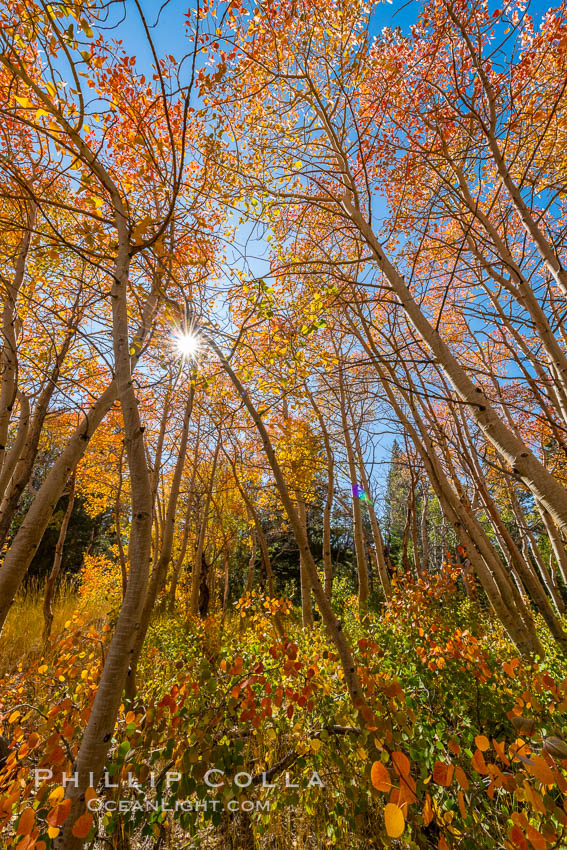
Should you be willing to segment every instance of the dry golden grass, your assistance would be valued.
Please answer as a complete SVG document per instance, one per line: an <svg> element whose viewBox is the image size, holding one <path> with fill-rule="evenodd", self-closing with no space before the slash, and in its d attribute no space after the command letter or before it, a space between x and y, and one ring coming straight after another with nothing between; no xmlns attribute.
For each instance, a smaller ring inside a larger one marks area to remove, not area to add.
<svg viewBox="0 0 567 850"><path fill-rule="evenodd" d="M20 663L42 651L42 636L44 624L43 615L43 587L37 586L17 596L11 608L0 638L0 677L12 670ZM88 622L106 619L106 603L92 598L88 600L80 599L70 586L63 585L53 602L54 617L51 634L56 637L63 629L64 624L70 619L76 610L86 611Z"/></svg>

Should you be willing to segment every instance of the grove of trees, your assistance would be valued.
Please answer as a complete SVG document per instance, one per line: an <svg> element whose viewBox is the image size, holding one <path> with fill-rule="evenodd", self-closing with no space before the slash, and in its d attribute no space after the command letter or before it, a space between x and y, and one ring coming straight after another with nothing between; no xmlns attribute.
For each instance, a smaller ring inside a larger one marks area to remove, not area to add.
<svg viewBox="0 0 567 850"><path fill-rule="evenodd" d="M567 5L544 9L523 0L430 0L391 7L375 0L197 0L187 5L129 0L12 0L0 4L0 325L0 845L21 850L213 848L490 848L538 850L567 847L567 215Z"/></svg>

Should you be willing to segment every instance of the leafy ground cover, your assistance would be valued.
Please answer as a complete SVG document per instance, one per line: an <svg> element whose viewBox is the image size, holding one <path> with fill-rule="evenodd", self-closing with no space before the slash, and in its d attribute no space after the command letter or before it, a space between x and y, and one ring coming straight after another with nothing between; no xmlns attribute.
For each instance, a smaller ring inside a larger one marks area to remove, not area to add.
<svg viewBox="0 0 567 850"><path fill-rule="evenodd" d="M361 623L356 598L345 593L334 601L344 629L356 649L356 663L372 711L357 716L348 700L338 660L320 625L305 631L289 603L253 593L242 598L224 621L220 614L203 621L159 614L152 623L141 664L139 692L134 704L122 704L103 780L87 792L92 808L74 827L92 847L191 847L274 848L295 847L514 848L544 850L566 846L567 812L563 797L567 784L567 665L550 644L545 663L521 661L498 621L469 600L450 572L427 580L399 582L387 611L372 613ZM3 847L50 848L70 808L64 790L96 690L111 626L84 601L42 651L39 641L23 647L27 654L2 674L2 733L11 745L0 779L7 792L2 800ZM276 613L284 621L285 635L281 638L274 621Z"/></svg>

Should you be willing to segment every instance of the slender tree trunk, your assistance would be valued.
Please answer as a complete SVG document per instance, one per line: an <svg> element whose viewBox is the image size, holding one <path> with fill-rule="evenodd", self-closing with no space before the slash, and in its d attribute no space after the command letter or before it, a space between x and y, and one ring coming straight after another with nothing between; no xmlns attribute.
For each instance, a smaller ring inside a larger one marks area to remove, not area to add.
<svg viewBox="0 0 567 850"><path fill-rule="evenodd" d="M195 447L190 482L188 490L189 496L188 496L184 530L181 550L173 571L170 589L169 602L169 612L173 613L175 605L176 592L180 574L183 566L189 538L190 522L191 513L195 496L195 485L200 447L201 421L200 416L197 421L197 431L195 439Z"/></svg>
<svg viewBox="0 0 567 850"><path fill-rule="evenodd" d="M553 602L558 613L561 614L565 611L565 605L557 587L553 582L529 528L527 520L516 495L510 486L509 491L513 511L523 543L524 553L524 557L527 563L530 564L530 551L538 569L543 583Z"/></svg>
<svg viewBox="0 0 567 850"><path fill-rule="evenodd" d="M268 545L261 523L260 517L252 499L247 493L245 488L241 481L237 471L236 465L228 453L224 452L225 456L229 462L231 467L236 485L246 505L248 513L252 518L254 523L258 544L259 542L267 583L269 596L273 599L275 594L274 585L274 579Z"/></svg>
<svg viewBox="0 0 567 850"><path fill-rule="evenodd" d="M414 568L417 578L422 572L421 561L419 554L419 543L417 525L417 516L418 512L417 497L417 479L413 471L412 465L410 465L411 497L412 508L411 515L412 522L411 523L412 541Z"/></svg>
<svg viewBox="0 0 567 850"><path fill-rule="evenodd" d="M376 567L386 599L390 599L392 593L385 553L384 541L382 535L375 511L374 504L369 502L368 507L374 546L373 551ZM362 485L370 500L369 482L366 472L362 454L359 435L355 430L353 430L359 470Z"/></svg>
<svg viewBox="0 0 567 850"><path fill-rule="evenodd" d="M302 622L303 628L312 628L314 624L313 613L311 590L311 584L308 569L305 562L304 554L300 552L300 576L301 592ZM308 539L308 533L305 503L300 494L296 492L297 504L297 512L305 533L306 539Z"/></svg>
<svg viewBox="0 0 567 850"><path fill-rule="evenodd" d="M402 554L402 565L405 576L412 573L410 562L408 548L409 550L409 544L411 521L411 516L412 508L411 501L408 501L406 507L406 515L402 540L401 546Z"/></svg>
<svg viewBox="0 0 567 850"><path fill-rule="evenodd" d="M223 574L224 578L223 601L223 607L222 611L223 623L226 616L227 611L228 607L229 593L229 559L226 549L223 554Z"/></svg>
<svg viewBox="0 0 567 850"><path fill-rule="evenodd" d="M192 505L190 501L187 508L180 549L174 565L169 592L168 609L169 614L173 614L175 610L176 592L180 574L183 566L188 544L190 527L190 514Z"/></svg>
<svg viewBox="0 0 567 850"><path fill-rule="evenodd" d="M558 569L565 585L567 588L567 554L559 533L548 512L538 503L538 508L547 532Z"/></svg>
<svg viewBox="0 0 567 850"><path fill-rule="evenodd" d="M18 389L17 384L17 343L16 326L17 314L16 301L25 276L27 260L31 244L37 209L35 201L29 201L26 205L26 224L16 259L13 279L9 281L5 280L2 315L1 319L2 345L0 360L0 475L3 471L9 427ZM4 491L0 488L0 495Z"/></svg>
<svg viewBox="0 0 567 850"><path fill-rule="evenodd" d="M114 509L114 515L115 527L120 566L121 570L122 594L123 599L125 595L127 586L127 569L126 558L122 541L121 524L121 498L123 482L123 466L124 442L122 442L119 458L118 483Z"/></svg>
<svg viewBox="0 0 567 850"><path fill-rule="evenodd" d="M365 615L368 609L369 588L368 583L368 570L366 558L360 501L357 491L358 486L355 460L346 413L346 401L342 371L339 371L339 394L343 437L347 455L347 459L351 484L352 513L353 517L353 531L357 564L358 582L358 597L359 613L361 617Z"/></svg>
<svg viewBox="0 0 567 850"><path fill-rule="evenodd" d="M428 495L424 486L423 491L423 505L421 517L421 531L422 553L422 569L423 573L427 573L429 568L429 544L427 523L428 513Z"/></svg>
<svg viewBox="0 0 567 850"><path fill-rule="evenodd" d="M216 469L222 439L220 430L214 454L209 484L206 493L202 519L192 571L190 597L190 612L194 617L198 613L202 563L202 556L203 552L209 512Z"/></svg>
<svg viewBox="0 0 567 850"><path fill-rule="evenodd" d="M0 477L0 499L3 499L17 464L22 456L27 440L29 432L30 420L30 407L28 398L23 392L18 391L18 399L20 407L18 424L14 441L11 447L5 456Z"/></svg>
<svg viewBox="0 0 567 850"><path fill-rule="evenodd" d="M112 299L114 366L123 422L131 488L131 527L128 554L130 568L127 588L118 619L108 650L100 681L74 766L79 781L66 787L66 795L71 801L71 809L56 843L57 850L76 850L84 842L72 835L73 825L85 809L85 792L92 783L92 776L96 777L95 784L103 769L111 741L133 652L147 590L151 547L152 519L152 497L151 482L144 441L144 429L141 422L132 377L130 352L132 343L129 336L127 292L130 260L129 227L120 198L114 195L119 248L113 274Z"/></svg>
<svg viewBox="0 0 567 850"><path fill-rule="evenodd" d="M151 574L145 599L134 641L126 685L126 695L128 699L133 700L136 694L136 678L137 666L156 600L165 582L172 552L175 527L175 520L181 483L186 457L189 425L193 408L194 396L194 383L192 383L189 392L185 407L182 425L177 459L173 475L163 529L162 544L158 559Z"/></svg>
<svg viewBox="0 0 567 850"><path fill-rule="evenodd" d="M331 544L331 517L334 493L334 456L328 430L322 413L313 395L305 384L306 391L319 422L324 442L327 460L327 486L326 497L323 515L323 528L322 555L325 583L325 592L328 598L332 599L333 570Z"/></svg>
<svg viewBox="0 0 567 850"><path fill-rule="evenodd" d="M43 643L46 644L50 635L54 616L53 614L52 605L56 584L61 568L63 556L63 551L75 498L75 472L70 478L70 486L67 505L61 526L56 546L54 560L51 571L46 584L43 607L44 624L43 635Z"/></svg>
<svg viewBox="0 0 567 850"><path fill-rule="evenodd" d="M250 532L251 550L248 566L246 586L245 589L246 593L251 593L254 585L256 559L257 555L256 534L255 530L253 527Z"/></svg>

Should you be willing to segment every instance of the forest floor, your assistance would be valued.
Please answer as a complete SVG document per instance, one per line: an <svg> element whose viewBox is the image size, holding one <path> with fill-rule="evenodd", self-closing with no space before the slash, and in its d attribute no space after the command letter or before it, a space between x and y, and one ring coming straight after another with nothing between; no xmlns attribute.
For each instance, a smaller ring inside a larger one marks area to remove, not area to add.
<svg viewBox="0 0 567 850"><path fill-rule="evenodd" d="M490 613L469 600L449 576L398 587L393 602L360 621L354 596L338 593L334 604L356 652L358 669L373 715L364 721L351 708L337 659L318 622L313 629L302 629L296 610L253 593L223 618L220 613L200 622L159 614L152 623L141 665L137 700L121 707L105 782L95 790L102 810L93 820L86 846L162 850L166 848L343 848L519 848L524 850L567 847L566 775L561 742L567 730L567 663L547 640L545 662L523 660ZM93 699L113 620L99 599L77 600L69 595L60 602L53 635L45 652L41 644L41 604L33 597L17 602L3 636L2 733L13 747L3 777L19 786L14 812L31 805L53 839L57 832L57 806L61 806L62 770L69 771ZM276 606L284 620L286 636L282 639L273 625ZM32 780L36 769L50 769L54 775L40 784ZM393 822L389 805L404 812L401 826ZM7 835L18 822L3 815Z"/></svg>

